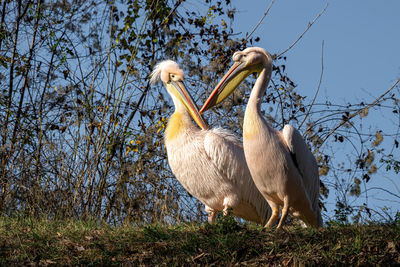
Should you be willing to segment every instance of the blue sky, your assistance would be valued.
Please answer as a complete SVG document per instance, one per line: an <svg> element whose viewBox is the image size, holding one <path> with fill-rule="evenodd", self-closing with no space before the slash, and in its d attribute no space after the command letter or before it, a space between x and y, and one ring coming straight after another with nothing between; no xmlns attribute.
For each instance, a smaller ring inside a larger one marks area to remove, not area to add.
<svg viewBox="0 0 400 267"><path fill-rule="evenodd" d="M327 10L296 45L286 54L287 58L286 67L289 77L298 85L296 89L303 95L313 97L318 85L321 71L321 45L324 40L324 73L320 91L316 102L324 102L328 99L334 104L358 103L362 101L370 103L393 85L400 76L400 1L390 0L381 1L363 0L339 0L331 1L309 0L300 1L296 0L276 0L270 11L256 31L252 36L260 36L261 40L257 45L265 48L272 54L282 52L291 45L306 28L309 23L328 5ZM242 32L242 38L258 23L271 1L253 0L249 1L233 0L232 5L237 11L233 26L234 32ZM400 200L379 190L368 192L368 198L360 198L355 205L368 201L368 205L378 209L384 206L392 207L392 211L400 210ZM393 192L400 193L400 181L395 173L385 173L383 166L379 175L365 186L372 187L382 187ZM398 121L393 123L388 119L382 119L387 115L379 111L368 116L368 124L362 127L381 129L390 133L398 131ZM329 214L334 208L334 195L331 191L328 207ZM336 153L336 162L346 161L345 151L340 154ZM399 150L394 155L400 155Z"/></svg>
<svg viewBox="0 0 400 267"><path fill-rule="evenodd" d="M320 97L326 96L341 100L351 97L357 98L361 95L372 100L390 87L400 75L400 1L392 0L379 1L365 0L339 0L331 1L309 0L300 1L296 0L276 0L267 16L253 35L262 37L259 45L264 47L272 53L282 52L304 31L307 26L324 7L328 3L328 7L326 11L292 50L287 53L287 67L291 78L299 85L298 89L305 94L313 94L318 84L321 67L321 45L324 40L324 74ZM237 14L233 25L235 30L245 33L250 31L263 15L270 1L254 0L250 1L234 0L231 4L237 8Z"/></svg>

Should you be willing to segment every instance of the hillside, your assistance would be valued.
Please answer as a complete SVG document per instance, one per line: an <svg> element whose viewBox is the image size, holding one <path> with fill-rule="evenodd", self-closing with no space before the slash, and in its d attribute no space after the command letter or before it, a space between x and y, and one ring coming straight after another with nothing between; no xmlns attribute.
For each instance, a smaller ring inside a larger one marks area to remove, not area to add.
<svg viewBox="0 0 400 267"><path fill-rule="evenodd" d="M190 225L184 224L175 226L148 225L143 227L125 226L115 227L90 221L63 221L37 220L22 218L0 218L0 265L41 265L124 265L128 266L147 265L229 265L234 264L258 266L267 264L288 266L305 264L348 265L391 265L400 264L400 223L380 225L345 226L336 224L317 230L286 226L284 231L277 232L273 230L260 232L261 228L251 225L245 226L237 224L232 218L220 219L216 225Z"/></svg>

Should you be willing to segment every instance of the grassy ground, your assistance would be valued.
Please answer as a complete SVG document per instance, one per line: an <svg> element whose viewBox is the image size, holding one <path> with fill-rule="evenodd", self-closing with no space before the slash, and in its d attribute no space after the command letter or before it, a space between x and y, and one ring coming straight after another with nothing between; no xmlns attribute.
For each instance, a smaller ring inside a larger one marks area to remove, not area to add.
<svg viewBox="0 0 400 267"><path fill-rule="evenodd" d="M324 264L329 265L391 265L400 264L400 224L351 226L334 225L318 230L287 226L285 230L277 232L273 230L260 233L261 228L238 225L232 218L220 219L216 225L180 225L171 227L155 225L140 227L125 226L113 227L96 223L92 221L55 221L20 218L0 218L0 265L97 265L126 265L130 266L145 265L229 265L237 264L244 265L308 265Z"/></svg>

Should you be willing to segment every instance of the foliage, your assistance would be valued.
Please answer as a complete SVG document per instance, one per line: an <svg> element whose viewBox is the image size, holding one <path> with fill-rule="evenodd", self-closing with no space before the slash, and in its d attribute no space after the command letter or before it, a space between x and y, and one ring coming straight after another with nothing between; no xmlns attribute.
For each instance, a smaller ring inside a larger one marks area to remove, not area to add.
<svg viewBox="0 0 400 267"><path fill-rule="evenodd" d="M171 58L181 62L189 76L187 80L198 82L200 88L209 87L224 69L223 62L232 51L243 48L245 41L234 41L232 29L219 20L229 21L234 18L234 10L230 9L229 2L204 1L203 9L188 11L185 1L123 1L109 2L87 1L2 1L1 42L0 111L1 129L0 212L10 214L18 210L34 215L47 214L51 217L97 217L116 223L124 221L146 222L192 220L203 218L199 203L185 192L167 167L166 154L162 144L162 136L168 114L172 108L161 85L152 89L147 78L152 68L160 59Z"/></svg>
<svg viewBox="0 0 400 267"><path fill-rule="evenodd" d="M171 223L205 220L203 206L183 189L169 169L162 139L168 116L172 111L171 102L161 85L150 87L148 75L158 61L168 58L178 61L185 71L186 84L197 102L202 103L230 64L230 56L236 51L258 43L260 36L242 38L231 27L236 11L229 0L177 1L156 0L78 1L19 0L15 1L1 1L0 34L0 214L9 215L20 212L36 216L44 214L50 218L97 218L114 224L133 223L139 225L158 222ZM343 222L364 220L378 213L386 215L387 210L382 211L370 209L368 201L368 190L380 190L367 187L373 177L381 177L382 172L399 172L399 90L386 96L372 106L368 106L365 101L340 105L327 100L320 103L300 94L297 84L289 78L285 55L275 56L273 78L262 105L264 115L274 128L281 129L287 122L299 128L317 159L323 183L321 188L322 202L328 197L335 197L335 218ZM254 77L245 82L230 99L205 116L212 126L220 124L241 136L244 110ZM377 113L389 110L397 131L387 131L374 127L363 127L369 117L374 119ZM354 148L348 155L337 157L347 147ZM348 162L338 162L336 158L348 157ZM400 194L394 189L390 193L396 195ZM361 198L362 204L353 204Z"/></svg>

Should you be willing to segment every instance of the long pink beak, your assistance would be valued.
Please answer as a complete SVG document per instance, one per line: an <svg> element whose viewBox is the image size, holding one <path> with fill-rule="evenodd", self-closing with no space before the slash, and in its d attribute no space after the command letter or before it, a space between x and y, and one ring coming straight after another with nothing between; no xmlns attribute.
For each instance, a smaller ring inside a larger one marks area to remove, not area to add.
<svg viewBox="0 0 400 267"><path fill-rule="evenodd" d="M233 80L241 71L244 63L242 62L235 62L233 65L223 77L219 82L208 98L205 102L201 109L199 113L201 114L205 111L221 102L231 94L233 93L233 92L237 87L243 79L242 80L241 78L239 83L233 83L233 86L229 86L230 84Z"/></svg>

